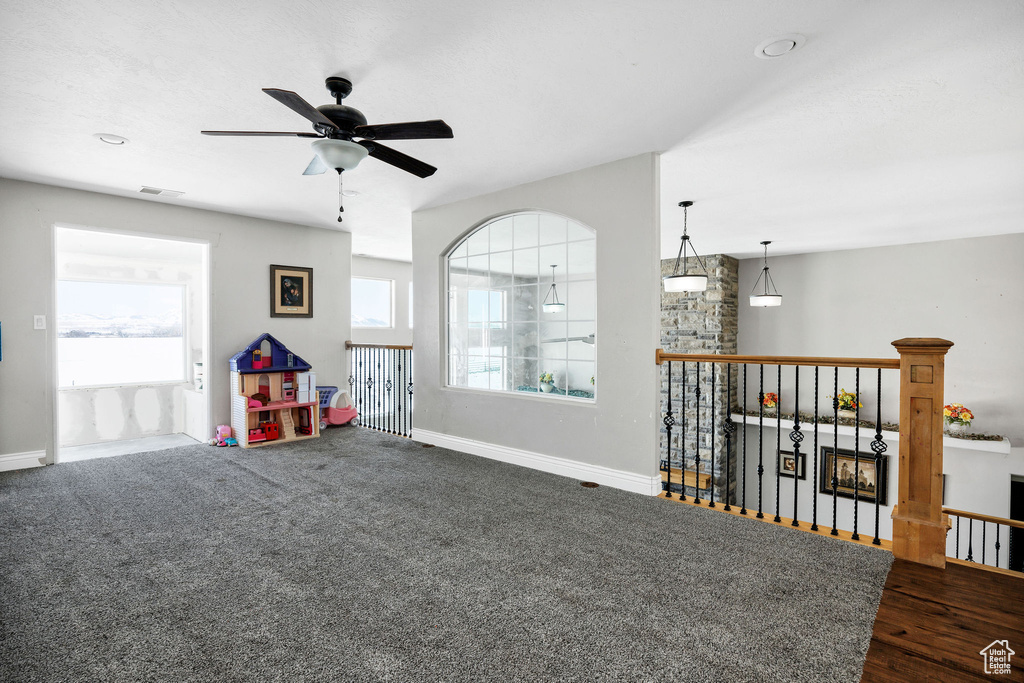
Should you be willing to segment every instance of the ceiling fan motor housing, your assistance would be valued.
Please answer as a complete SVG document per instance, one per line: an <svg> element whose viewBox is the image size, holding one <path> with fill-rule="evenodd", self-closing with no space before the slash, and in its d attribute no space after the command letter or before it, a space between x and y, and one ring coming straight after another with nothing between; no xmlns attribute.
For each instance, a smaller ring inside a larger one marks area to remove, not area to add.
<svg viewBox="0 0 1024 683"><path fill-rule="evenodd" d="M339 130L334 130L324 127L320 127L322 132L331 137L347 139L351 138L355 127L367 124L367 119L360 110L341 104L325 104L315 108L323 115L337 125Z"/></svg>

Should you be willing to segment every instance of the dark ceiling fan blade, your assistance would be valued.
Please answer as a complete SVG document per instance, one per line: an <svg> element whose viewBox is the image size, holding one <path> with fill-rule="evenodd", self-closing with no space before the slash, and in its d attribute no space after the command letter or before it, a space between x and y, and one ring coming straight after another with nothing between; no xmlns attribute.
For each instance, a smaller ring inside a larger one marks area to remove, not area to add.
<svg viewBox="0 0 1024 683"><path fill-rule="evenodd" d="M264 88L263 91L275 99L315 124L326 126L332 129L339 128L334 123L315 108L294 92L285 90L270 88Z"/></svg>
<svg viewBox="0 0 1024 683"><path fill-rule="evenodd" d="M358 143L367 149L370 156L422 178L428 177L436 173L436 168L419 160L373 141L358 141Z"/></svg>
<svg viewBox="0 0 1024 683"><path fill-rule="evenodd" d="M322 161L318 155L315 155L303 173L303 175L315 175L322 174L327 170L327 166Z"/></svg>
<svg viewBox="0 0 1024 683"><path fill-rule="evenodd" d="M357 126L353 131L354 135L370 139L390 140L403 139L430 139L453 138L453 130L442 120L430 120L429 121L398 123L376 124Z"/></svg>
<svg viewBox="0 0 1024 683"><path fill-rule="evenodd" d="M312 138L320 138L324 136L317 133L305 132L282 132L260 131L204 131L200 134L215 136L290 136Z"/></svg>

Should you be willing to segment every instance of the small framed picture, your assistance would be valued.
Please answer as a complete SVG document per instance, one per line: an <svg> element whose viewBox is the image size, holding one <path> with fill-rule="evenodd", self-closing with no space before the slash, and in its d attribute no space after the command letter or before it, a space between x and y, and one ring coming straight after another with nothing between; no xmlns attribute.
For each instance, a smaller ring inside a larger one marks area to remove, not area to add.
<svg viewBox="0 0 1024 683"><path fill-rule="evenodd" d="M777 466L777 471L782 477L806 479L806 457L804 453L799 453L799 459L793 451L780 451Z"/></svg>
<svg viewBox="0 0 1024 683"><path fill-rule="evenodd" d="M859 452L859 465L852 450L840 449L836 452L832 447L822 446L821 451L822 461L820 474L819 493L833 495L832 478L835 471L837 482L835 494L847 498L855 498L855 490L860 501L874 503L877 497L879 505L887 505L887 468L888 456L882 455L876 468L874 453Z"/></svg>
<svg viewBox="0 0 1024 683"><path fill-rule="evenodd" d="M270 265L270 276L271 317L300 317L309 318L313 317L313 273L312 268Z"/></svg>

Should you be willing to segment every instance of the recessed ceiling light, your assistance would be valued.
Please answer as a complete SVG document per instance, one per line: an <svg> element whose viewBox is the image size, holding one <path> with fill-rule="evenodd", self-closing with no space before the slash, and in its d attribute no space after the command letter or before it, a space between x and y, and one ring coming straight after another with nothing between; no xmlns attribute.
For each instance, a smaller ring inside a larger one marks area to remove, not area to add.
<svg viewBox="0 0 1024 683"><path fill-rule="evenodd" d="M799 34L788 34L786 35L773 37L762 42L755 48L754 52L757 57L763 59L773 59L784 55L796 50L802 46L807 39Z"/></svg>
<svg viewBox="0 0 1024 683"><path fill-rule="evenodd" d="M97 133L92 136L105 143L113 145L123 145L129 142L128 138L108 133Z"/></svg>
<svg viewBox="0 0 1024 683"><path fill-rule="evenodd" d="M356 190L343 190L342 195L346 197L355 197L360 195L360 192Z"/></svg>

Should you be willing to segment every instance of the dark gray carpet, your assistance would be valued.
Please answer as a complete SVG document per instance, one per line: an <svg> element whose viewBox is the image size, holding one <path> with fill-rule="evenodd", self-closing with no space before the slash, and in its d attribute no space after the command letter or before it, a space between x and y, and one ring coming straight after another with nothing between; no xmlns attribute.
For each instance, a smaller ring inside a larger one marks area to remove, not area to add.
<svg viewBox="0 0 1024 683"><path fill-rule="evenodd" d="M858 681L891 555L886 552L603 487L589 490L571 480L354 428L332 428L318 441L250 450L198 446L0 474L0 681L716 681Z"/></svg>

